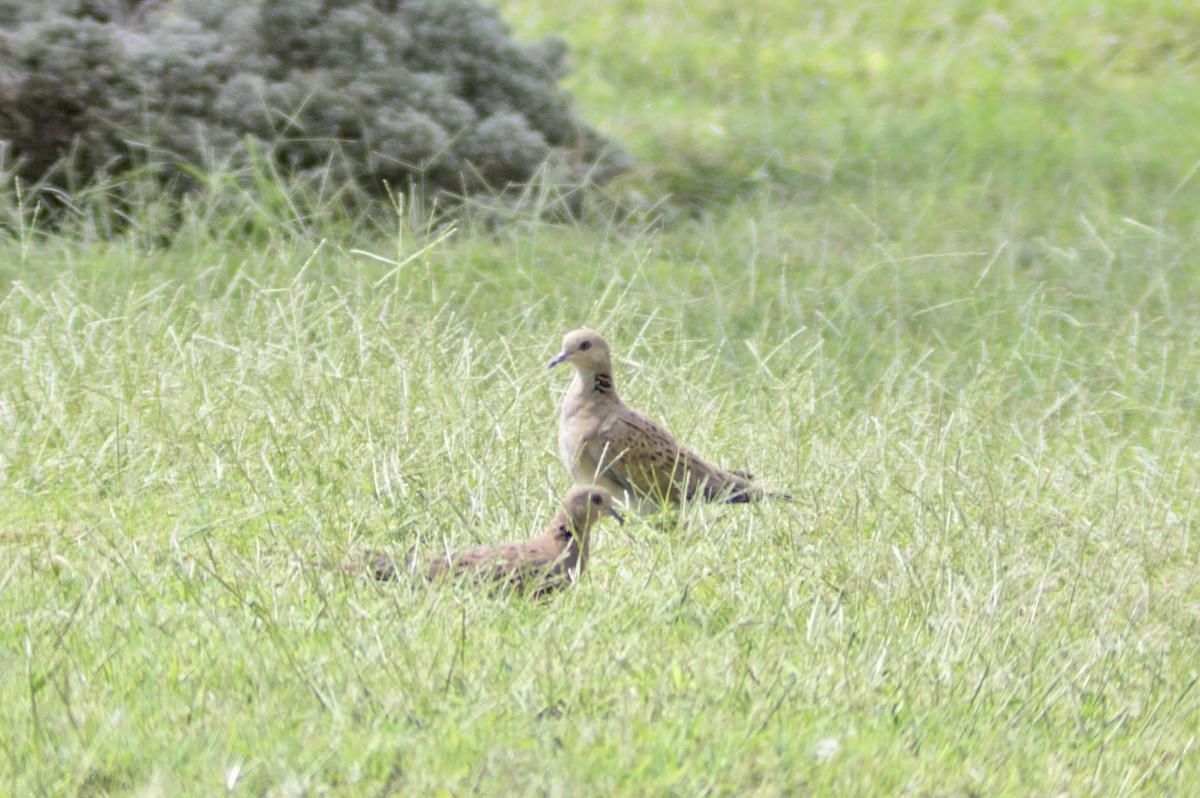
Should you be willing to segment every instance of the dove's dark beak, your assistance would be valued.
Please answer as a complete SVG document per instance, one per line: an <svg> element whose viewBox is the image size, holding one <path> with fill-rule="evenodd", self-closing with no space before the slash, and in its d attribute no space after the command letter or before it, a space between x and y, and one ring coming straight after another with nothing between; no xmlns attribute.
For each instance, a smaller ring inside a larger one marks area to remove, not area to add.
<svg viewBox="0 0 1200 798"><path fill-rule="evenodd" d="M554 357L548 364L548 368L551 368L555 366L568 359L569 354L564 352Z"/></svg>
<svg viewBox="0 0 1200 798"><path fill-rule="evenodd" d="M609 508L608 513L623 525L625 523L625 519L617 510L613 508Z"/></svg>

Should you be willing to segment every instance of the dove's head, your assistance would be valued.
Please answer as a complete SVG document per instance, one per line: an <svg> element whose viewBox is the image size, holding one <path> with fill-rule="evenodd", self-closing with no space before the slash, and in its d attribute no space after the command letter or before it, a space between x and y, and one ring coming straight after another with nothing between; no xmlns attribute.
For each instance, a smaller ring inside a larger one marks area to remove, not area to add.
<svg viewBox="0 0 1200 798"><path fill-rule="evenodd" d="M564 339L561 352L549 362L550 368L563 362L569 362L578 369L588 371L607 371L611 368L610 351L607 343L597 332L586 329L578 329L567 334Z"/></svg>
<svg viewBox="0 0 1200 798"><path fill-rule="evenodd" d="M605 489L595 485L584 485L573 488L564 498L563 503L573 529L578 533L584 533L604 515L612 516L623 524L624 518L615 509L612 496Z"/></svg>

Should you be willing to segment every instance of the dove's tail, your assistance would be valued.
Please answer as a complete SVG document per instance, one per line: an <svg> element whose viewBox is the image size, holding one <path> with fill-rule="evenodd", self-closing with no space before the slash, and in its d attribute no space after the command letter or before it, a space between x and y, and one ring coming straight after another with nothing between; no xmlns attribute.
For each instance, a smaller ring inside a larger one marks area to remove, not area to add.
<svg viewBox="0 0 1200 798"><path fill-rule="evenodd" d="M367 549L361 562L342 563L338 564L321 561L310 561L300 566L328 571L341 571L353 573L364 573L379 581L389 581L397 578L397 565L391 556L384 553Z"/></svg>
<svg viewBox="0 0 1200 798"><path fill-rule="evenodd" d="M754 476L750 472L738 470L729 471L729 478L722 490L713 492L707 497L727 503L747 503L764 499L780 500L790 502L795 500L790 494L782 492L765 490L754 484Z"/></svg>

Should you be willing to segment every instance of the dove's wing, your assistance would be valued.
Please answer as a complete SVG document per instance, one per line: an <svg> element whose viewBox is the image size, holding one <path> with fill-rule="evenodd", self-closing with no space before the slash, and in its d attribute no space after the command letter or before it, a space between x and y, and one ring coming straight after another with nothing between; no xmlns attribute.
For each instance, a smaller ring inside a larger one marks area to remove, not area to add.
<svg viewBox="0 0 1200 798"><path fill-rule="evenodd" d="M698 492L705 499L727 498L732 501L746 501L753 489L748 481L712 466L689 449L679 444L668 432L645 416L623 406L620 411L592 437L584 442L583 452L595 465L597 473L625 490L645 496L661 503L696 497Z"/></svg>

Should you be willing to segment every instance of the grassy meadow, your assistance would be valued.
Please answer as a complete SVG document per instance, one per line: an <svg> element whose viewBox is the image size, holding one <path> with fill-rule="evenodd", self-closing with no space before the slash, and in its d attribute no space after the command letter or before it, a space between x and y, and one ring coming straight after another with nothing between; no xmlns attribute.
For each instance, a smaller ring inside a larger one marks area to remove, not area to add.
<svg viewBox="0 0 1200 798"><path fill-rule="evenodd" d="M586 118L627 145L641 164L594 199L587 220L569 226L517 211L507 223L432 228L411 208L386 221L342 217L281 184L238 195L216 176L169 237L155 196L132 210L115 236L103 189L74 199L75 217L51 231L12 187L0 199L0 570L0 795L636 795L1187 796L1200 780L1200 538L1200 138L1200 5L1181 2L738 3L731 0L583 3L504 0L499 8L521 38L563 35L576 68L568 83ZM615 348L618 392L705 456L795 495L795 503L700 507L600 527L589 572L574 589L538 602L461 585L387 584L296 563L347 560L367 546L403 555L528 536L541 528L570 482L557 457L557 404L570 375L545 367L569 328L597 327Z"/></svg>

